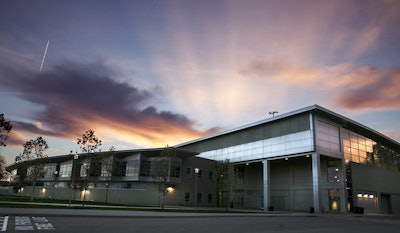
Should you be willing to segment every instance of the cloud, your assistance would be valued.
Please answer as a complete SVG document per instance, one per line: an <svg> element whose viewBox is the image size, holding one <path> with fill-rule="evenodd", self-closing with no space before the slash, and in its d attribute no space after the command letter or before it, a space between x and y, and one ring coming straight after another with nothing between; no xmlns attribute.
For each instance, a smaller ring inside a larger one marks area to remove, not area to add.
<svg viewBox="0 0 400 233"><path fill-rule="evenodd" d="M354 80L347 88L344 88L340 95L335 98L336 103L341 106L349 109L370 108L395 108L400 107L400 69L394 70L380 70L369 67L365 67L352 74L348 77ZM371 81L363 82L363 79Z"/></svg>
<svg viewBox="0 0 400 233"><path fill-rule="evenodd" d="M341 64L334 66L309 66L309 67L298 65L285 61L262 61L258 60L249 63L240 73L244 76L255 78L278 80L282 86L297 86L312 91L319 91L323 90L328 93L334 104L349 109L376 108L393 108L400 107L400 69L378 69L368 66L356 67L350 64Z"/></svg>
<svg viewBox="0 0 400 233"><path fill-rule="evenodd" d="M40 110L31 116L32 122L17 121L13 122L16 131L31 133L47 136L54 136L60 138L75 138L90 128L105 135L104 137L124 140L137 145L143 144L157 146L161 146L169 143L171 144L198 137L214 132L219 128L213 128L202 131L195 129L196 122L181 114L159 110L154 104L156 94L138 88L126 83L114 81L113 77L117 74L100 62L89 65L79 65L67 62L41 73L24 70L14 70L4 66L0 68L5 78L2 84L8 88L18 92L21 98L40 106ZM113 136L108 135L104 132L113 132Z"/></svg>

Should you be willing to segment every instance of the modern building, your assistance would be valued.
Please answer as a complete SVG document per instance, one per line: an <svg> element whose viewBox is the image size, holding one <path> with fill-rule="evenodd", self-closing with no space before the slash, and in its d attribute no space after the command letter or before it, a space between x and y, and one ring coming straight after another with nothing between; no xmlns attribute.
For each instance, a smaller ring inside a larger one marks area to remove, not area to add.
<svg viewBox="0 0 400 233"><path fill-rule="evenodd" d="M252 208L265 210L308 211L322 212L327 211L363 211L367 213L400 214L400 143L374 130L345 117L317 105L313 105L299 110L279 115L250 124L180 144L174 147L178 153L179 161L170 167L171 185L171 192L167 193L166 205L213 206L229 206L235 208ZM160 155L161 149L119 151L112 155L104 157L114 160L111 173L101 165L96 174L85 175L84 167L89 165L84 162L85 157L80 158L79 163L73 159L73 155L48 158L46 165L49 169L42 181L46 191L48 186L64 189L63 194L68 192L74 179L87 179L87 186L90 191L89 200L104 200L107 195L107 202L152 205L160 198L150 176L152 164ZM232 178L227 185L218 183L220 173L215 169L216 162L226 161L232 165ZM23 170L21 165L13 164L7 170ZM80 165L80 174L74 173L75 162ZM201 168L199 173L194 174L195 168ZM70 194L62 196L53 195L67 199ZM23 194L27 194L25 185Z"/></svg>
<svg viewBox="0 0 400 233"><path fill-rule="evenodd" d="M161 206L163 189L165 193L165 205L174 206L216 206L215 190L216 186L212 175L215 165L214 161L196 157L196 153L177 148L156 148L154 149L145 149L75 154L64 155L14 164L6 168L13 173L15 191L17 195L62 199L69 200L94 201L119 204L127 204L141 206ZM174 155L165 155L166 151L170 151Z"/></svg>
<svg viewBox="0 0 400 233"><path fill-rule="evenodd" d="M359 211L361 207L365 212L374 213L391 213L400 214L400 144L376 131L317 105L315 105L284 114L275 116L258 122L178 145L178 147L198 153L198 157L219 161L228 159L236 165L238 178L230 193L233 205L237 207L252 208L262 207L266 210L277 210L302 211L307 210L319 212L326 211ZM227 195L225 190L219 190L217 198L220 199Z"/></svg>

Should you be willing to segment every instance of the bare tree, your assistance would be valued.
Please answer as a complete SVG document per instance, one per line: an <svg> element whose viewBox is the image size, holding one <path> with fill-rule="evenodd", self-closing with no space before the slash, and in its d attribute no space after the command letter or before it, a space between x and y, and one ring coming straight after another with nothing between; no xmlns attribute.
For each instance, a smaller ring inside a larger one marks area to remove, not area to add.
<svg viewBox="0 0 400 233"><path fill-rule="evenodd" d="M161 209L164 209L165 198L168 188L171 184L171 177L173 177L174 168L177 162L178 162L176 150L172 148L167 145L161 152L161 157L155 157L151 165L152 166L151 170L151 174L153 181L157 187L158 190L161 197Z"/></svg>
<svg viewBox="0 0 400 233"><path fill-rule="evenodd" d="M49 147L45 139L41 136L35 139L32 139L23 144L24 149L22 153L16 157L16 162L24 162L27 167L27 171L26 176L29 180L33 182L33 187L31 197L31 201L34 197L35 188L36 184L38 178L44 176L44 169L43 171L44 165L42 159L48 157L44 153Z"/></svg>

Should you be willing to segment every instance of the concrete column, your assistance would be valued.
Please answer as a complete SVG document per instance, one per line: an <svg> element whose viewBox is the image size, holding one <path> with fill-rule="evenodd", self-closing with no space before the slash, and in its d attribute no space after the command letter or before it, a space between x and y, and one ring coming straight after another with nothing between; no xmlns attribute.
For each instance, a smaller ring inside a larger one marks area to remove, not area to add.
<svg viewBox="0 0 400 233"><path fill-rule="evenodd" d="M339 176L340 182L340 208L341 212L347 212L347 205L346 186L346 167L344 159L342 159L341 162L341 166L339 171L340 177Z"/></svg>
<svg viewBox="0 0 400 233"><path fill-rule="evenodd" d="M313 197L314 211L317 213L321 212L320 199L320 184L319 186L321 174L320 163L320 156L319 154L314 152L312 155L312 166L313 186Z"/></svg>
<svg viewBox="0 0 400 233"><path fill-rule="evenodd" d="M270 162L269 160L265 160L261 163L263 163L263 205L264 211L268 211L268 207L270 206L270 197L269 193L270 181L269 183L270 177Z"/></svg>

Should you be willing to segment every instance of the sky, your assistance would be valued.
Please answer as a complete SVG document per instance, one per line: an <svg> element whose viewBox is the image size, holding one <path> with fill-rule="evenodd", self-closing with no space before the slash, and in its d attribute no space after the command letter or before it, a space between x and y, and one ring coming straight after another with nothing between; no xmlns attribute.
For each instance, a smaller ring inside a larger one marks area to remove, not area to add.
<svg viewBox="0 0 400 233"><path fill-rule="evenodd" d="M24 142L41 136L49 143L48 156L62 155L81 150L75 141L87 130L92 129L103 142L101 148L104 152L112 147L118 150L159 147L173 145L270 117L269 112L276 111L280 114L317 104L374 129L400 142L400 1L393 0L332 0L328 1L310 0L201 0L82 0L2 0L0 4L0 112L13 124L13 129L0 153L11 163L18 154L22 153Z"/></svg>

